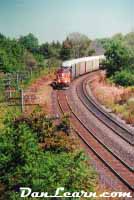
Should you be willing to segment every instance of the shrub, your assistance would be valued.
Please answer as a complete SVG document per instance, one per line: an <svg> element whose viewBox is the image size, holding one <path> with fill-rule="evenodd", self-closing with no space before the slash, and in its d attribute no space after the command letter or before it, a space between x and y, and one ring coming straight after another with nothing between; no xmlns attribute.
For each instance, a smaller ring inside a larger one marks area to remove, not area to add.
<svg viewBox="0 0 134 200"><path fill-rule="evenodd" d="M33 121L25 117L14 121L14 124L12 121L8 122L4 132L0 134L0 150L1 154L0 159L0 184L4 185L3 192L3 199L15 200L19 199L19 195L18 195L20 187L31 187L33 191L46 191L51 194L54 194L56 188L61 187L65 187L65 190L70 192L82 190L88 191L93 191L96 184L96 174L94 170L88 165L88 161L82 151L69 151L66 153L61 145L61 152L49 151L47 149L43 151L38 144L37 134L33 130ZM44 138L49 138L47 134ZM38 121L34 121L35 125ZM66 137L70 137L68 136L65 134Z"/></svg>
<svg viewBox="0 0 134 200"><path fill-rule="evenodd" d="M112 76L113 81L117 84L119 85L126 86L130 86L134 85L134 73L130 71L126 70L123 70L119 72L116 72L114 76Z"/></svg>

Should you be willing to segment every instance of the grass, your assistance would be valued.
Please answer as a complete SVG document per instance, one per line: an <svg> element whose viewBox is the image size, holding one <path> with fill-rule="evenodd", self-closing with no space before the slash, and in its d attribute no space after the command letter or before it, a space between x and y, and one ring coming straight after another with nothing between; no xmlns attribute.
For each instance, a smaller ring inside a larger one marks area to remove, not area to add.
<svg viewBox="0 0 134 200"><path fill-rule="evenodd" d="M1 103L0 106L0 130L3 130L5 126L4 123L5 125L5 120L7 120L11 117L13 117L11 116L15 117L20 115L20 109L16 106L7 106L7 104L5 103Z"/></svg>
<svg viewBox="0 0 134 200"><path fill-rule="evenodd" d="M8 104L5 100L5 94L4 85L2 80L4 77L4 75L1 75L0 78L0 127L3 127L3 122L2 122L4 118L4 116L5 116L7 112L11 112L15 113L19 111L20 113L20 105L19 107L15 106L8 106ZM51 68L51 69L50 71L47 67L43 69L39 72L41 73L37 73L33 72L31 78L28 79L24 81L23 82L23 83L19 86L25 90L36 80L40 77L47 75L52 76L54 74L55 68ZM19 90L16 90L16 92L12 94L14 98L15 97L19 97L20 95L20 94Z"/></svg>
<svg viewBox="0 0 134 200"><path fill-rule="evenodd" d="M33 71L32 76L27 79L24 81L23 82L21 85L21 88L25 89L29 86L38 78L45 75L49 75L48 74L53 72L53 69L50 71L47 67L45 68L41 70L40 69L40 73L39 71L38 73Z"/></svg>
<svg viewBox="0 0 134 200"><path fill-rule="evenodd" d="M130 124L134 124L134 86L129 87L125 87L117 86L105 78L105 81L98 77L90 86L91 88L93 93L98 101L107 108L110 109L111 109L111 111L115 113L121 118L126 121L126 123Z"/></svg>
<svg viewBox="0 0 134 200"><path fill-rule="evenodd" d="M2 80L3 78L3 76L1 76L0 79L0 129L4 129L4 123L5 119L6 119L11 116L14 116L15 117L21 114L20 107L21 106L8 106L8 102L5 102L5 93ZM32 83L33 82L38 78L41 76L47 75L49 74L49 70L47 69L43 69L45 70L41 70L40 75L39 73L37 74L38 73L33 73L31 79L29 79L23 83L22 87L25 89L29 87ZM15 95L19 96L19 92L17 92L13 95Z"/></svg>
<svg viewBox="0 0 134 200"><path fill-rule="evenodd" d="M113 112L119 115L122 119L126 121L126 123L130 124L134 124L134 102L130 104L129 101L129 100L127 101L123 104L122 105L118 104L114 104L113 107Z"/></svg>

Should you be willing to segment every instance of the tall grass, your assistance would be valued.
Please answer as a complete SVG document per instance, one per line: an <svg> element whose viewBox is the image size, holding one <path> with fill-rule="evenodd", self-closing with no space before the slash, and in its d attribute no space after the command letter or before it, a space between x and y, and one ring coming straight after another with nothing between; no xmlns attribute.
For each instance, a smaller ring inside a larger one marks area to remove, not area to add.
<svg viewBox="0 0 134 200"><path fill-rule="evenodd" d="M134 87L127 87L125 88L121 86L117 86L108 80L103 76L99 76L95 79L96 80L92 82L90 87L91 87L93 93L98 101L107 108L110 108L112 112L116 113L116 114L128 123L130 124L134 124Z"/></svg>

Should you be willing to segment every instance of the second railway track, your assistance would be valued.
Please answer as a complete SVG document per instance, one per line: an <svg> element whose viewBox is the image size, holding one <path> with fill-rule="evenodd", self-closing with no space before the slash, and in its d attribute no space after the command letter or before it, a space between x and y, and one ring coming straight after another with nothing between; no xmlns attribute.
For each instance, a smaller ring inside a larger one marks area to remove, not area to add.
<svg viewBox="0 0 134 200"><path fill-rule="evenodd" d="M134 146L134 133L133 133L125 127L119 122L117 121L99 106L97 102L88 94L86 86L87 86L87 82L89 82L92 80L88 78L90 77L86 78L86 79L79 83L76 89L77 95L82 102L89 111L94 115L116 134L126 141L128 143L133 146Z"/></svg>
<svg viewBox="0 0 134 200"><path fill-rule="evenodd" d="M134 191L134 184L133 175L134 177L133 169L126 164L126 163L113 153L94 136L94 133L91 132L79 118L75 112L73 110L68 101L65 91L58 91L57 94L58 99L58 103L63 113L70 113L71 118L71 122L73 127L75 131L82 140L86 145L109 169L124 185L132 191Z"/></svg>

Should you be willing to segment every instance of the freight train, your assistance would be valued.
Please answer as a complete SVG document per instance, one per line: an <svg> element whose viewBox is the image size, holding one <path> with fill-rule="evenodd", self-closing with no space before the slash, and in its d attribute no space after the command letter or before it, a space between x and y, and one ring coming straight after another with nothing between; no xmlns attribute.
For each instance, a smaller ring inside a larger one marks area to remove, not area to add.
<svg viewBox="0 0 134 200"><path fill-rule="evenodd" d="M105 58L105 56L104 55L101 55L97 56L93 56L81 58L71 60L63 62L61 68L57 70L56 74L56 78L54 84L56 87L61 88L65 88L69 87L70 84L73 79L89 72L91 72L99 69L100 67L100 65Z"/></svg>

